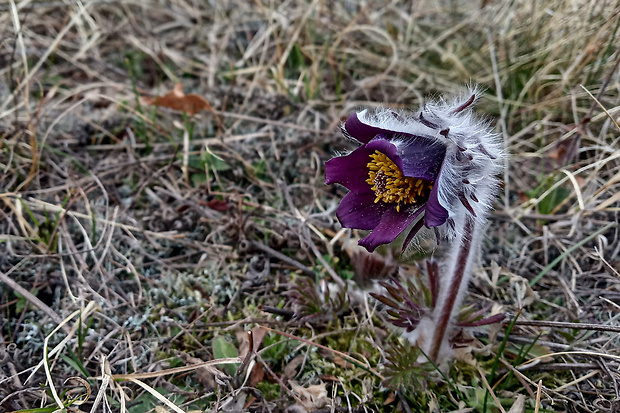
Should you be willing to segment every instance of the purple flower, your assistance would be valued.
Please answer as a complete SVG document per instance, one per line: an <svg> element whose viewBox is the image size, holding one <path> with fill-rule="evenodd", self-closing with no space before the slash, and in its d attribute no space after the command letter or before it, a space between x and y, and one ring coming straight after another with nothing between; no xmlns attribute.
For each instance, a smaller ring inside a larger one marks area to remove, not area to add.
<svg viewBox="0 0 620 413"><path fill-rule="evenodd" d="M458 98L451 102L442 101L425 105L417 114L398 113L387 109L380 109L372 114L366 110L350 115L342 128L344 134L362 145L347 155L333 158L326 163L326 184L339 183L350 190L338 207L337 216L343 227L373 231L358 243L372 252L378 245L390 243L409 228L403 250L422 227L433 228L439 238L441 232L448 237L455 236L455 220L462 221L466 215L476 217L490 207L489 200L495 192L497 165L494 161L502 156L496 137L490 130L488 124L479 121L471 112L471 106L477 98L477 90L472 90L469 99Z"/></svg>

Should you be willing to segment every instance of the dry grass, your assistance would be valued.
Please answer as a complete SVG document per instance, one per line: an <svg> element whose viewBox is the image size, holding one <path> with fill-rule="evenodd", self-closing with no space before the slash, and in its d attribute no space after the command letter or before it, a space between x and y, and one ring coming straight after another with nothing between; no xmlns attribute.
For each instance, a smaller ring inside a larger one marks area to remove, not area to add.
<svg viewBox="0 0 620 413"><path fill-rule="evenodd" d="M617 1L484 1L474 6L469 2L347 1L184 1L22 1L0 5L0 410L54 411L58 408L144 412L150 409L279 412L296 403L296 411L472 411L554 411L616 411L619 405L620 249L618 220L620 177L618 36L620 5ZM398 346L398 336L375 303L347 280L356 271L346 247L358 234L340 230L334 212L343 190L323 186L323 163L336 151L349 148L338 132L338 121L355 109L379 104L415 108L428 96L459 91L470 80L488 88L479 110L495 118L511 156L468 303L500 305L516 323L477 335L443 379L435 372L396 392L380 383L398 367L385 362ZM140 97L166 94L180 81L187 93L203 95L215 110L192 115L144 104ZM289 298L288 291L309 292L317 279L325 280L333 293L349 282L348 304L314 293L320 309L300 321L290 317L313 304Z"/></svg>

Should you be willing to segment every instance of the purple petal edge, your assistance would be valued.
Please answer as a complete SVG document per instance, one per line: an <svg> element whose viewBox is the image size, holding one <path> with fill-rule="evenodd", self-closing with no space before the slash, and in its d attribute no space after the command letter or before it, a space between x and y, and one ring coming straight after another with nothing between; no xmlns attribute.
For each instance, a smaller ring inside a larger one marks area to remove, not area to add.
<svg viewBox="0 0 620 413"><path fill-rule="evenodd" d="M348 134L352 137L363 143L367 143L377 135L382 133L387 134L391 134L395 132L389 130L368 125L360 120L356 112L348 117L345 123L345 129Z"/></svg>
<svg viewBox="0 0 620 413"><path fill-rule="evenodd" d="M440 171L429 195L429 198L425 206L426 212L424 219L425 225L430 228L440 226L444 224L449 217L449 213L440 203L438 197L438 190L440 181L441 173L441 168Z"/></svg>
<svg viewBox="0 0 620 413"><path fill-rule="evenodd" d="M358 244L366 248L369 252L373 252L379 245L391 243L399 235L414 221L425 208L420 208L416 210L397 212L396 208L392 207L383 215L379 223L370 234L358 242Z"/></svg>
<svg viewBox="0 0 620 413"><path fill-rule="evenodd" d="M372 153L377 150L382 153L386 155L390 160L396 164L401 171L403 170L403 162L402 158L398 155L398 151L395 145L383 136L379 135L368 143L365 147Z"/></svg>
<svg viewBox="0 0 620 413"><path fill-rule="evenodd" d="M409 232L403 244L401 253L402 252L403 254L412 240L422 227L424 224L424 218L420 218L414 225Z"/></svg>
<svg viewBox="0 0 620 413"><path fill-rule="evenodd" d="M326 162L325 167L325 182L327 185L335 183L339 183L351 190L360 192L370 190L370 186L366 181L368 177L367 169L367 165L370 160L371 151L362 146L356 149L351 153L345 156L341 156L333 158Z"/></svg>

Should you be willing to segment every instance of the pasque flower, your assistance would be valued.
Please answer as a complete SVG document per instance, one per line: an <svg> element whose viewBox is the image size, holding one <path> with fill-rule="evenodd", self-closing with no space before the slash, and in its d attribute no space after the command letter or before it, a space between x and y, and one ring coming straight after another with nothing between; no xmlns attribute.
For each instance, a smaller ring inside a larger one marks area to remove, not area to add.
<svg viewBox="0 0 620 413"><path fill-rule="evenodd" d="M340 183L350 190L338 206L337 215L343 227L372 231L358 243L371 252L379 245L390 243L407 231L403 246L403 251L421 227L434 228L438 242L441 236L451 239L442 263L434 269L430 282L432 303L421 303L411 285L407 288L384 286L392 297L374 296L392 309L390 313L398 325L405 328L404 337L417 346L438 366L452 356L452 344L459 327L458 318L459 308L468 284L474 259L481 241L487 214L498 188L497 175L503 165L503 154L496 134L492 132L489 124L473 115L472 107L479 96L478 90L470 88L470 93L448 100L432 101L413 114L382 109L372 112L365 110L349 116L342 128L344 135L359 143L359 147L347 155L334 158L326 163L326 184ZM501 316L489 320L497 321Z"/></svg>
<svg viewBox="0 0 620 413"><path fill-rule="evenodd" d="M408 230L403 250L422 227L433 228L437 237L454 237L462 226L461 222L468 217L475 220L489 210L497 185L496 174L500 167L502 154L496 134L492 132L488 123L476 117L471 109L480 92L472 88L468 94L457 97L449 101L443 100L428 103L415 113L398 112L388 109L379 109L373 112L366 110L350 115L342 127L343 134L362 145L347 155L333 158L326 163L326 184L339 183L350 190L338 207L337 216L343 227L373 231L358 243L371 252L379 245L391 243L402 233Z"/></svg>

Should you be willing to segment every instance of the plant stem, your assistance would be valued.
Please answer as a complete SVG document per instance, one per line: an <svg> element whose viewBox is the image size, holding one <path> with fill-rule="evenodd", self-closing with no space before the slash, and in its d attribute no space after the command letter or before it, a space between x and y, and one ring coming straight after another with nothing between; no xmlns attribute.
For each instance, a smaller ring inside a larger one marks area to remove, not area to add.
<svg viewBox="0 0 620 413"><path fill-rule="evenodd" d="M434 332L429 353L429 357L433 362L437 362L442 344L447 330L452 317L453 310L459 294L468 265L472 248L474 229L474 221L467 218L464 226L462 235L463 239L459 247L458 253L454 267L454 271L451 277L447 295L441 304L437 326Z"/></svg>

